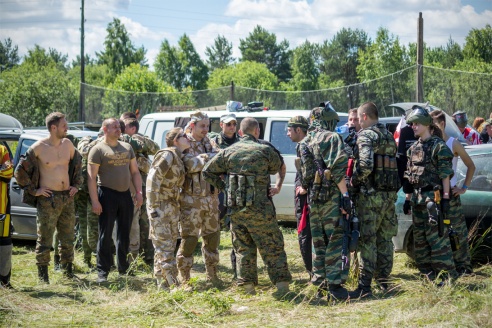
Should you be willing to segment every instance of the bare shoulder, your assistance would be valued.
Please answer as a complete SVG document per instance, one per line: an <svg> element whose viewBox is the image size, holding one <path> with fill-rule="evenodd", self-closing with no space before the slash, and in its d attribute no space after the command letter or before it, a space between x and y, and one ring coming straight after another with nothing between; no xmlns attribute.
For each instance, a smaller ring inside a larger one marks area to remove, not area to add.
<svg viewBox="0 0 492 328"><path fill-rule="evenodd" d="M44 138L35 142L35 143L31 145L31 149L33 150L36 157L41 153L47 148L48 148L48 143L47 145L48 138Z"/></svg>
<svg viewBox="0 0 492 328"><path fill-rule="evenodd" d="M63 138L61 142L62 146L65 147L69 148L70 149L74 149L73 143L67 138Z"/></svg>

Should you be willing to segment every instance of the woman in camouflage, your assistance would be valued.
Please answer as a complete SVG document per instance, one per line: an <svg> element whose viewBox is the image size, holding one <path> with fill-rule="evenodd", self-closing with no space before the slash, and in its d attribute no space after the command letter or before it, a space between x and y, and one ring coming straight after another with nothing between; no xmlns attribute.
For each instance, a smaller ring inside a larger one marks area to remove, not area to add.
<svg viewBox="0 0 492 328"><path fill-rule="evenodd" d="M183 151L190 147L190 142L185 136L182 128L173 128L166 135L166 143L168 147L157 152L147 178L146 188L147 202L147 208L150 224L150 232L149 236L153 243L155 249L154 262L154 273L157 280L157 285L159 289L167 289L171 286L177 284L177 273L176 260L174 254L176 244L178 236L178 223L180 215L179 194L184 182L185 172L185 168L183 162Z"/></svg>

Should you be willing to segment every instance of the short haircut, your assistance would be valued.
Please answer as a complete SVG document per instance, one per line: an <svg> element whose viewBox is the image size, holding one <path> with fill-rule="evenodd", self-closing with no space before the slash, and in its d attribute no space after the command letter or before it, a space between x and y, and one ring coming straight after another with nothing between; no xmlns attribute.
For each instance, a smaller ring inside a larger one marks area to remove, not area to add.
<svg viewBox="0 0 492 328"><path fill-rule="evenodd" d="M183 129L179 127L175 127L168 131L165 136L166 144L168 147L172 147L174 146L174 142L176 139L180 134L184 134Z"/></svg>
<svg viewBox="0 0 492 328"><path fill-rule="evenodd" d="M197 122L206 119L208 119L208 115L207 114L200 111L193 112L195 113L190 114L190 121L193 122Z"/></svg>
<svg viewBox="0 0 492 328"><path fill-rule="evenodd" d="M348 112L349 115L353 113L354 113L358 114L357 113L358 108L351 108L353 109L349 109Z"/></svg>
<svg viewBox="0 0 492 328"><path fill-rule="evenodd" d="M258 127L259 127L259 123L258 122L255 118L251 117L247 117L243 119L240 124L240 130L241 130L243 134L253 134Z"/></svg>
<svg viewBox="0 0 492 328"><path fill-rule="evenodd" d="M136 130L138 133L139 129L139 123L137 119L129 118L124 120L125 128L127 124L130 127L136 127Z"/></svg>
<svg viewBox="0 0 492 328"><path fill-rule="evenodd" d="M378 119L378 110L376 105L372 102L366 102L359 106L358 110L359 110L363 113L364 113L371 119Z"/></svg>
<svg viewBox="0 0 492 328"><path fill-rule="evenodd" d="M446 118L445 113L441 110L434 110L430 112L430 117L431 115L432 119L436 119L439 123L444 122L444 128L446 125Z"/></svg>
<svg viewBox="0 0 492 328"><path fill-rule="evenodd" d="M50 127L53 125L58 126L59 122L64 118L65 118L65 114L64 114L60 112L55 112L48 114L45 120L48 131L50 131Z"/></svg>
<svg viewBox="0 0 492 328"><path fill-rule="evenodd" d="M136 114L132 112L125 112L121 114L120 119L121 119L125 120L129 118L137 119Z"/></svg>
<svg viewBox="0 0 492 328"><path fill-rule="evenodd" d="M102 122L102 126L103 132L105 127L107 130L107 126L111 125L114 121L118 122L120 125L121 134L122 133L124 133L124 125L123 121L120 120L115 118L107 118Z"/></svg>

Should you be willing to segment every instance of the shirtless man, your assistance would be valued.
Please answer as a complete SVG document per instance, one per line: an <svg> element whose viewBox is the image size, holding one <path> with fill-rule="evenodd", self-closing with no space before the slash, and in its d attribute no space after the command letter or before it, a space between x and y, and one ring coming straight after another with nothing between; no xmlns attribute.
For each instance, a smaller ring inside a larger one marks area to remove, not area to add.
<svg viewBox="0 0 492 328"><path fill-rule="evenodd" d="M24 189L23 202L37 206L37 241L35 250L38 269L38 275L41 282L49 283L48 270L50 259L50 252L54 231L57 230L60 243L59 248L62 268L66 277L73 278L74 240L75 211L74 204L74 196L83 180L81 169L81 158L69 139L65 138L68 129L68 125L64 114L55 111L46 117L46 123L50 136L34 143L22 158L16 170L15 174L17 181ZM29 195L35 197L34 203Z"/></svg>

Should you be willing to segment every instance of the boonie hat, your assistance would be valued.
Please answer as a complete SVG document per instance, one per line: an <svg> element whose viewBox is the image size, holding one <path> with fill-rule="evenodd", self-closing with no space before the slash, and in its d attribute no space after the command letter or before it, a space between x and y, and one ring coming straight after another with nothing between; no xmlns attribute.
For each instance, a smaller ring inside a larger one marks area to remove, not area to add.
<svg viewBox="0 0 492 328"><path fill-rule="evenodd" d="M231 113L223 115L220 118L220 122L227 123L231 122L232 121L237 121L236 116L235 114Z"/></svg>
<svg viewBox="0 0 492 328"><path fill-rule="evenodd" d="M307 129L308 127L308 123L307 119L303 116L299 115L300 116L295 116L291 118L288 122L287 126L290 127L298 127Z"/></svg>

